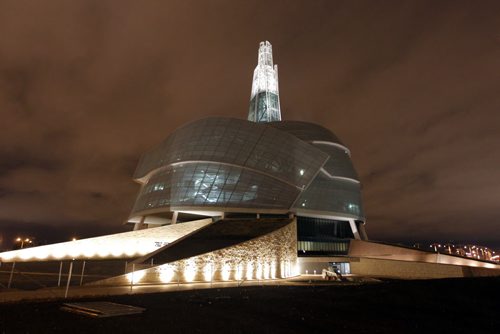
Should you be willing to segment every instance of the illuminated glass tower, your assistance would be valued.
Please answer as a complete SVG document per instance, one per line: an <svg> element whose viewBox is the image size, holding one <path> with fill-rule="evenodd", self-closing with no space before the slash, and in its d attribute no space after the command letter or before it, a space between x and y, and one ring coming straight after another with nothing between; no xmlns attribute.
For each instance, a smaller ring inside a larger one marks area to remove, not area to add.
<svg viewBox="0 0 500 334"><path fill-rule="evenodd" d="M278 80L278 72L277 65L273 66L272 49L272 45L267 41L260 43L258 54L258 63L254 71L248 118L249 121L256 122L268 122L281 121Z"/></svg>

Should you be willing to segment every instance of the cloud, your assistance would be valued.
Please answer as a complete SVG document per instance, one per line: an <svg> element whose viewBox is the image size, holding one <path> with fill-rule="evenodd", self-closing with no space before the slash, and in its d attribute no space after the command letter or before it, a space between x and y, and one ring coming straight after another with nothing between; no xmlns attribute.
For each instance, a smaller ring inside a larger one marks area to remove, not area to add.
<svg viewBox="0 0 500 334"><path fill-rule="evenodd" d="M184 123L206 116L225 116L246 118L251 81L259 41L267 39L273 43L275 61L279 66L283 118L315 122L330 128L348 145L361 178L369 230L376 238L407 238L410 232L428 239L449 235L472 239L470 227L474 221L474 238L491 241L492 221L499 221L496 199L500 189L499 153L500 98L498 94L500 56L498 2L485 0L481 6L457 1L356 2L328 1L217 1L178 1L139 3L132 1L95 1L7 2L0 3L0 109L2 124L0 135L0 220L59 227L64 231L89 221L96 232L120 229L129 212L139 187L130 180L140 155Z"/></svg>

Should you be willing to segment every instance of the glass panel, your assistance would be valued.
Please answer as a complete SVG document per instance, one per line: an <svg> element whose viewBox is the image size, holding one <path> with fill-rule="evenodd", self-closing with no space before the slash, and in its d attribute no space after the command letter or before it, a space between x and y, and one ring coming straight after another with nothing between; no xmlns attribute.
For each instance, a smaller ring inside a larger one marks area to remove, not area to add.
<svg viewBox="0 0 500 334"><path fill-rule="evenodd" d="M358 217L364 217L361 202L361 197L360 184L346 180L332 180L322 176L318 175L308 188L302 193L296 204L296 208L352 215Z"/></svg>
<svg viewBox="0 0 500 334"><path fill-rule="evenodd" d="M262 174L242 169L237 167L212 163L199 163L197 164L185 164L181 166L169 167L160 171L152 176L140 192L133 209L134 213L161 206L189 206L251 208L288 210L299 193L299 189ZM163 190L159 191L147 191L158 184L162 184Z"/></svg>
<svg viewBox="0 0 500 334"><path fill-rule="evenodd" d="M262 171L299 187L307 185L318 170L328 160L328 155L320 150L285 132L277 130L270 126L236 119L216 118L208 118L189 124L177 130L161 144L142 156L134 176L137 179L160 167L183 161L202 161L221 162L239 165Z"/></svg>

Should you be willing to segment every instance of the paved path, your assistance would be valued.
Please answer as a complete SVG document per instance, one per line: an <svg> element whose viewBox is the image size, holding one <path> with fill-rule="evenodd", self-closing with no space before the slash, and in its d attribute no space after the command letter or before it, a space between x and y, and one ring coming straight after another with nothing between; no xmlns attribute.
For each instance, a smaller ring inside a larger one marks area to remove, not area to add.
<svg viewBox="0 0 500 334"><path fill-rule="evenodd" d="M234 281L226 282L200 283L184 283L178 284L174 283L157 285L145 285L123 286L112 287L90 286L70 286L67 299L74 298L108 296L131 294L139 294L164 292L183 291L201 289L220 288L244 286L262 286L299 285L310 284L309 281L314 282L322 279L320 275L303 275L298 277L287 279L265 280L255 280L239 282ZM31 291L19 290L3 290L0 294L0 303L10 302L31 301L39 301L64 299L65 291L65 287L45 288ZM320 284L328 284L324 280ZM339 284L337 281L329 284Z"/></svg>

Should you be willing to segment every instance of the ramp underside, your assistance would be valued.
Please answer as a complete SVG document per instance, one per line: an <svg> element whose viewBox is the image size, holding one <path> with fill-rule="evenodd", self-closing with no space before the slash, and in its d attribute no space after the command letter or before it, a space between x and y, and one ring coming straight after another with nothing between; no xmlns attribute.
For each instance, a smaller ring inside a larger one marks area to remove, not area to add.
<svg viewBox="0 0 500 334"><path fill-rule="evenodd" d="M283 218L277 219L234 220L230 219L221 220L206 226L185 238L164 247L147 256L140 259L140 263L149 263L152 258L154 263L159 264L167 263L199 255L235 245L267 234L285 226L291 223L293 219Z"/></svg>

